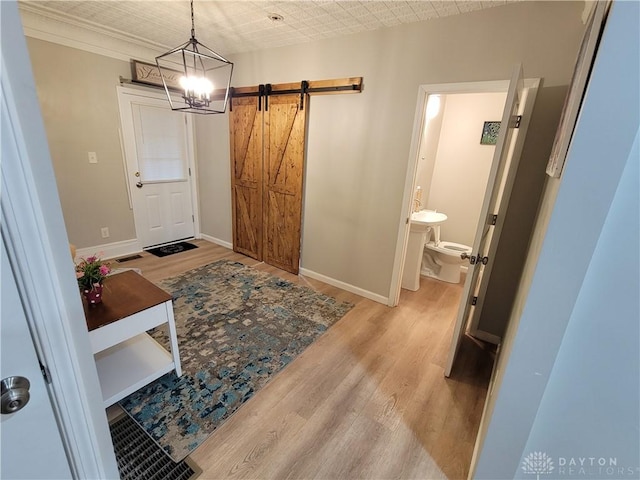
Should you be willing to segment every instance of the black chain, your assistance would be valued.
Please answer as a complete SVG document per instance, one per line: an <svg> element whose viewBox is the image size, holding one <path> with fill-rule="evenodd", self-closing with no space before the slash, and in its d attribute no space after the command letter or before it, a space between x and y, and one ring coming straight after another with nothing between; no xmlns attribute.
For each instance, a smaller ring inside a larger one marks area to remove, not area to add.
<svg viewBox="0 0 640 480"><path fill-rule="evenodd" d="M191 8L191 24L192 22L191 37L194 38L195 38L195 30L194 15L193 0L191 0L190 4Z"/></svg>

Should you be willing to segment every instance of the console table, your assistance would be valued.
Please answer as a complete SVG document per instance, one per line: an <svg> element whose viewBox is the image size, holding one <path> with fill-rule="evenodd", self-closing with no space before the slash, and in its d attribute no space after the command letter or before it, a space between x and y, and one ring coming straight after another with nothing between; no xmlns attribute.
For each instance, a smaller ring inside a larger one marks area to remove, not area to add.
<svg viewBox="0 0 640 480"><path fill-rule="evenodd" d="M159 377L173 370L178 376L182 375L171 295L158 287L134 271L130 270L107 277L104 282L102 303L95 305L88 305L84 301L85 315L92 349L96 363L105 408L113 404ZM168 324L171 354L145 332L164 323Z"/></svg>

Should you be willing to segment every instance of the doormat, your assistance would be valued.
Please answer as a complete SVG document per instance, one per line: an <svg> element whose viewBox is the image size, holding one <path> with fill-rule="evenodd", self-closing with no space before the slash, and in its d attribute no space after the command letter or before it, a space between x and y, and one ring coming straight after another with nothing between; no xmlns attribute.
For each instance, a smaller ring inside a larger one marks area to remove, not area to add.
<svg viewBox="0 0 640 480"><path fill-rule="evenodd" d="M114 421L110 426L111 435L121 480L149 480L153 479L174 480L195 480L202 472L190 458L176 463L149 437L133 419L126 414L122 414L119 418Z"/></svg>
<svg viewBox="0 0 640 480"><path fill-rule="evenodd" d="M115 261L118 263L121 263L137 259L143 258L142 256L138 254L133 254L135 255L132 255L116 259Z"/></svg>
<svg viewBox="0 0 640 480"><path fill-rule="evenodd" d="M301 285L296 284L237 262L221 260L157 283L160 287L172 294L176 327L183 374L180 378L172 371L122 400L120 404L175 461L180 460L192 452L249 399L353 307L352 303L342 302ZM151 335L168 348L169 342L163 329L158 329Z"/></svg>
<svg viewBox="0 0 640 480"><path fill-rule="evenodd" d="M145 250L148 252L158 257L162 257L174 254L193 249L198 248L197 245L192 244L187 242L180 242L172 244Z"/></svg>

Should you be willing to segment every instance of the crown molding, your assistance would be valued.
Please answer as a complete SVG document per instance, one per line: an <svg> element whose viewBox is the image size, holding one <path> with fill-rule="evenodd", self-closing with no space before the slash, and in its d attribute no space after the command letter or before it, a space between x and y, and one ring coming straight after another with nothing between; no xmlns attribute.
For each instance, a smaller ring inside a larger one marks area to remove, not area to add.
<svg viewBox="0 0 640 480"><path fill-rule="evenodd" d="M22 2L18 3L24 31L26 36L129 62L132 58L147 61L152 61L160 54L168 50L167 46L152 43L137 37L113 30L92 22L80 20L67 15L52 11L44 7Z"/></svg>

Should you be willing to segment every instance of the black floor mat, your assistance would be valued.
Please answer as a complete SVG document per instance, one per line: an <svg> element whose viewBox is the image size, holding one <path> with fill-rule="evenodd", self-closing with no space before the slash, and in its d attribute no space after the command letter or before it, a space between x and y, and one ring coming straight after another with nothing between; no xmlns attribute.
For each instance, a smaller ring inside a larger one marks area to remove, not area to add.
<svg viewBox="0 0 640 480"><path fill-rule="evenodd" d="M163 246L146 250L148 252L158 257L162 257L189 250L194 249L198 246L187 242L179 242L172 244Z"/></svg>
<svg viewBox="0 0 640 480"><path fill-rule="evenodd" d="M109 425L121 480L194 480L201 472L188 458L178 463L174 462L138 425L129 415L124 414Z"/></svg>

